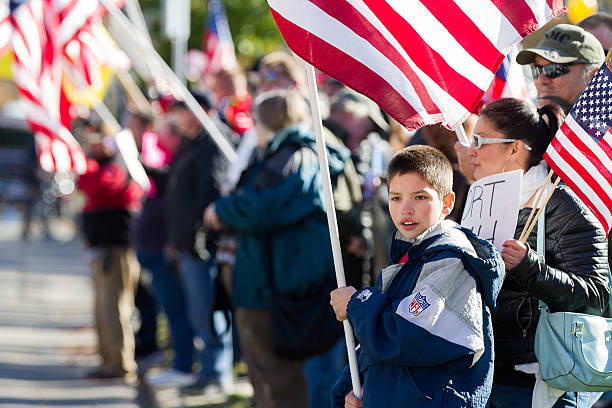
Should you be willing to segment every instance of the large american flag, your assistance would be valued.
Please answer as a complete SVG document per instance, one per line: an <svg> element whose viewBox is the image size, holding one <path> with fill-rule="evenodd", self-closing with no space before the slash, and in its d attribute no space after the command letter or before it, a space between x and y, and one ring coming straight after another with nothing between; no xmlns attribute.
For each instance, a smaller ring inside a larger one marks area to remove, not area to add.
<svg viewBox="0 0 612 408"><path fill-rule="evenodd" d="M461 124L477 106L509 48L551 19L563 12L563 0L290 0L267 0L274 18L289 47L301 57L316 67L377 102L384 110L409 129L442 121L452 129Z"/></svg>
<svg viewBox="0 0 612 408"><path fill-rule="evenodd" d="M585 89L546 151L544 158L557 175L575 192L601 222L607 233L612 225L612 137L611 133L612 119L612 74L605 62Z"/></svg>

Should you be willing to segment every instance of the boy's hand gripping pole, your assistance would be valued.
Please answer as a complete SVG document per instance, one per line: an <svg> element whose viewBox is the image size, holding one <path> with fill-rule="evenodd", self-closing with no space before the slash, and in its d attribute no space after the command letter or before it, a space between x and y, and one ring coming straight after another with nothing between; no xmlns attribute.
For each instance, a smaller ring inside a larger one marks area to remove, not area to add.
<svg viewBox="0 0 612 408"><path fill-rule="evenodd" d="M325 205L330 235L333 256L338 287L342 287L346 286L337 222L332 193L330 173L329 172L326 145L323 135L323 129L315 77L315 72L312 65L305 63L306 69L310 100L313 126L316 138L317 149L323 187ZM344 320L343 324L348 356L354 395L359 399L362 399L361 391L361 387L354 341L353 331L348 320Z"/></svg>

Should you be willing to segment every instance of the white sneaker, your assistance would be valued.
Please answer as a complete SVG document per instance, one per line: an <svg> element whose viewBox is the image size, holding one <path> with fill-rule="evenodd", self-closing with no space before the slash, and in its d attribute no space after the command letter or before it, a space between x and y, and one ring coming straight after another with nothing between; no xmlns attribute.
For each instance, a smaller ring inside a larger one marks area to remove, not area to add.
<svg viewBox="0 0 612 408"><path fill-rule="evenodd" d="M197 381L197 377L193 374L180 371L172 368L154 372L147 372L145 379L150 386L157 387L185 387L193 384Z"/></svg>

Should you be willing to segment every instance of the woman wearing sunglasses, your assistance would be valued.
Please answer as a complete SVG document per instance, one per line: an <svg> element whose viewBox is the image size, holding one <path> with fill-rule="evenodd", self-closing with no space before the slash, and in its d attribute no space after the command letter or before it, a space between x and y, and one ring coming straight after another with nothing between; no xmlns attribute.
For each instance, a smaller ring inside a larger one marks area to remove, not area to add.
<svg viewBox="0 0 612 408"><path fill-rule="evenodd" d="M505 242L502 257L506 265L507 274L498 299L499 308L493 319L495 346L495 372L491 403L492 408L511 408L531 407L535 382L535 370L534 338L539 316L538 299L546 303L552 311L568 311L602 315L609 313L608 301L609 297L605 235L601 225L566 185L559 185L545 208L545 262L540 261L536 253L536 227L525 244L513 239ZM544 186L549 170L542 158L545 150L561 124L563 113L557 105L547 105L537 110L531 103L506 97L486 105L476 125L468 153L476 180L493 174L520 169L524 174L519 202L521 206L515 233L516 239L521 234L535 200L536 192ZM590 407L601 393L579 393L558 391L548 402L547 407Z"/></svg>

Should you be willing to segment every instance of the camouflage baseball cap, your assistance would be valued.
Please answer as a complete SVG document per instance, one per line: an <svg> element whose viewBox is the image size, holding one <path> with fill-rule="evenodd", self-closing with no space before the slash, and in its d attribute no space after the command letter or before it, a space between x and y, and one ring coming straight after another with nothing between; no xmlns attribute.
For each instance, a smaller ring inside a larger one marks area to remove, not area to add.
<svg viewBox="0 0 612 408"><path fill-rule="evenodd" d="M552 28L545 34L544 38L535 48L531 48L520 51L517 55L516 60L519 64L524 65L533 63L537 55L553 63L558 63L565 64L574 62L589 63L603 63L605 56L604 51L602 46L595 36L578 26L567 24L559 24Z"/></svg>
<svg viewBox="0 0 612 408"><path fill-rule="evenodd" d="M377 127L387 133L390 129L390 125L386 120L379 106L374 101L363 95L352 90L347 90L337 95L337 101L342 102L349 100L363 108L362 114L367 115Z"/></svg>

